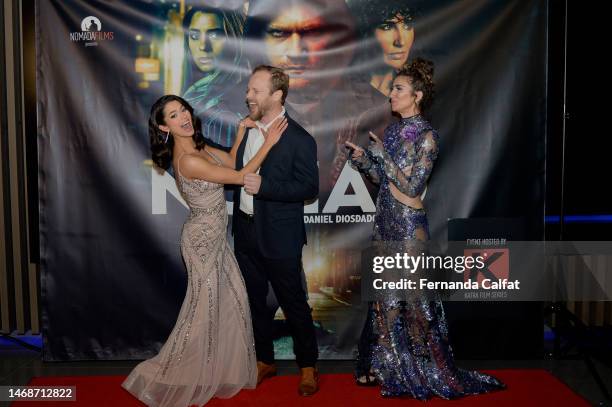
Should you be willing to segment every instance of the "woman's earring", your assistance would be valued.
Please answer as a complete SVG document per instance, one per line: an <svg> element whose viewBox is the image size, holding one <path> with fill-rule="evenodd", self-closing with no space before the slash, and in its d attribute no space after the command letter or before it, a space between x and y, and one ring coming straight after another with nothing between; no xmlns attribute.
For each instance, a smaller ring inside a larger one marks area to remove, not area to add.
<svg viewBox="0 0 612 407"><path fill-rule="evenodd" d="M167 131L164 141L164 144L167 143L169 136L170 132L168 129L168 133Z"/></svg>

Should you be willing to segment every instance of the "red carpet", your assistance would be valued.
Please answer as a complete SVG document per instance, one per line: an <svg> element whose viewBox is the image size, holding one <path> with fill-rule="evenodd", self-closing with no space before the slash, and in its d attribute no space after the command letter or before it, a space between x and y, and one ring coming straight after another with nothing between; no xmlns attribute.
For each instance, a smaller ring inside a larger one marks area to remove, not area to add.
<svg viewBox="0 0 612 407"><path fill-rule="evenodd" d="M213 399L206 407L255 407L320 406L349 407L366 406L370 407L419 406L473 406L494 407L511 406L515 407L540 406L589 406L587 402L550 374L543 370L501 370L488 372L501 380L508 386L507 390L450 401L435 399L430 400L427 404L413 399L383 399L376 388L355 387L351 374L329 374L321 376L321 391L312 397L302 398L297 393L298 376L280 376L264 381L260 387L255 390L245 390L233 398L225 400ZM76 376L74 377L37 377L30 381L30 385L73 385L77 387L77 402L15 402L11 406L20 407L50 407L57 406L86 407L105 406L117 407L144 406L119 386L124 376Z"/></svg>

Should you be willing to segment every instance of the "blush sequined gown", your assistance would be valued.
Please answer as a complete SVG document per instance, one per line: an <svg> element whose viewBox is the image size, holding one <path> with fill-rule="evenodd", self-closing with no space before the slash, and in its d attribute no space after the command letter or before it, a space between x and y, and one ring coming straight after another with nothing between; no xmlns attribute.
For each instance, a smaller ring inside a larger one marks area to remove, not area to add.
<svg viewBox="0 0 612 407"><path fill-rule="evenodd" d="M181 239L181 249L188 276L187 291L176 324L158 355L139 364L123 383L123 387L148 406L178 406L203 405L213 397L229 398L244 388L256 388L257 371L250 312L245 285L226 235L227 216L223 185L196 179L190 180L182 176L177 169L177 184L190 208L190 214L183 227ZM219 165L219 160L211 154Z"/></svg>

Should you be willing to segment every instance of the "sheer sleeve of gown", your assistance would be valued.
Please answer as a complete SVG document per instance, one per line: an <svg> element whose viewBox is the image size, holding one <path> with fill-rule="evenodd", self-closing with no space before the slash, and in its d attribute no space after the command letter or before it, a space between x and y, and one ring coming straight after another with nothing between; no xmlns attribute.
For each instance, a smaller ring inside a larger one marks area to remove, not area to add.
<svg viewBox="0 0 612 407"><path fill-rule="evenodd" d="M380 178L379 171L378 167L374 165L371 159L367 154L364 154L359 157L350 159L350 164L352 168L366 175L367 178L375 184L380 184Z"/></svg>
<svg viewBox="0 0 612 407"><path fill-rule="evenodd" d="M432 171L434 163L438 154L438 148L437 135L435 131L429 130L422 135L419 140L414 146L416 154L416 159L413 165L407 160L397 163L384 148L382 143L372 143L367 150L367 154L371 162L375 163L377 168L384 173L388 180L394 185L404 194L411 197L418 197L423 193L428 179ZM413 142L409 140L404 140L402 148L404 151L410 149Z"/></svg>

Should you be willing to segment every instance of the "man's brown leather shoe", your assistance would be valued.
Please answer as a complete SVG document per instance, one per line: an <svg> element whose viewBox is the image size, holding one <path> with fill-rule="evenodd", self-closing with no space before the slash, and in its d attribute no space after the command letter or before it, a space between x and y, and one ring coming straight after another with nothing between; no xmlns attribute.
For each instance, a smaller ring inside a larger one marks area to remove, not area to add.
<svg viewBox="0 0 612 407"><path fill-rule="evenodd" d="M298 393L302 396L310 396L317 392L319 388L318 379L318 371L313 367L307 367L301 369L301 378L298 389Z"/></svg>
<svg viewBox="0 0 612 407"><path fill-rule="evenodd" d="M258 385L266 378L271 377L276 375L277 371L275 364L268 364L258 361L257 364L258 375L257 378L257 385Z"/></svg>

